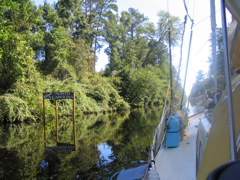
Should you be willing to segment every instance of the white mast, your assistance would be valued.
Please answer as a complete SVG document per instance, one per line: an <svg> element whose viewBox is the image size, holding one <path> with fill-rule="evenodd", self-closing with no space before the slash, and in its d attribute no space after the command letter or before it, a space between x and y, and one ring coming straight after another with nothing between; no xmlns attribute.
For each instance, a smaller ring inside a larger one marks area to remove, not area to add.
<svg viewBox="0 0 240 180"><path fill-rule="evenodd" d="M215 0L210 0L210 4L211 16L211 28L212 32L211 33L212 49L212 54L213 64L214 68L213 66L214 76L214 91L216 94L217 90L217 67L216 50L216 24L215 7Z"/></svg>

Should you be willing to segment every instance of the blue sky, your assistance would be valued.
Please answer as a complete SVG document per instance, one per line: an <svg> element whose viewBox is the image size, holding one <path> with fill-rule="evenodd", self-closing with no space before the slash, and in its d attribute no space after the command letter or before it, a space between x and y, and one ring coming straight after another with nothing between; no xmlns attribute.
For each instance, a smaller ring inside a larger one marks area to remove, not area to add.
<svg viewBox="0 0 240 180"><path fill-rule="evenodd" d="M206 74L208 70L208 59L211 54L211 49L209 40L211 31L210 18L210 0L186 0L190 16L194 19L195 25L193 31L193 37L190 58L189 68L187 81L186 86L186 93L189 94L193 83L195 82L196 73L200 70L203 70ZM138 9L142 13L149 18L149 21L156 23L157 21L157 13L161 10L169 11L171 15L177 16L183 21L186 13L184 7L182 0L164 0L118 0L117 4L119 8L119 12L126 10L131 7ZM190 32L190 22L188 18L188 23L186 29L184 44L183 53L183 63L181 71L181 75L182 79L185 71L185 66L187 57L188 47ZM96 70L98 71L103 70L108 62L108 57L104 53L103 49L98 55L98 60L96 64ZM173 64L177 67L179 61L180 47L178 46L173 48ZM216 0L216 11L217 27L221 27L220 6L218 0ZM45 0L33 0L37 5L42 4ZM57 2L57 0L48 0L49 3ZM228 15L228 20L230 23L230 15Z"/></svg>
<svg viewBox="0 0 240 180"><path fill-rule="evenodd" d="M31 0L37 5L39 5L44 3L44 0ZM49 2L51 4L55 2L57 2L57 0L47 0L47 2Z"/></svg>

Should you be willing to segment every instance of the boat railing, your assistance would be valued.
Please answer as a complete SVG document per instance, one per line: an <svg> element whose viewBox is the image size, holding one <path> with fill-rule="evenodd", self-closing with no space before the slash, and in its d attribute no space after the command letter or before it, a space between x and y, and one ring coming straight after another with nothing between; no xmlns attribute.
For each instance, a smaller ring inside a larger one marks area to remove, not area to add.
<svg viewBox="0 0 240 180"><path fill-rule="evenodd" d="M158 151L162 146L165 135L166 125L166 118L169 114L167 113L170 113L166 110L163 114L160 122L154 133L153 144L152 143L153 148L152 148L153 150L153 154L155 159L155 155L156 156Z"/></svg>
<svg viewBox="0 0 240 180"><path fill-rule="evenodd" d="M166 118L169 114L169 109L168 111L166 107L166 103L165 105L162 114L162 116L159 124L155 130L154 133L152 144L150 148L148 162L148 169L145 173L144 177L142 179L146 180L149 173L149 171L154 170L156 169L155 164L155 158L159 150L163 145L165 137L166 129Z"/></svg>
<svg viewBox="0 0 240 180"><path fill-rule="evenodd" d="M143 179L147 179L148 175L149 173L150 175L151 171L156 169L155 164L155 158L160 149L163 147L166 133L166 119L169 115L169 110L167 106L167 102L165 100L165 104L162 113L161 119L157 127L154 132L153 140L150 148L148 162L148 170L146 171L144 176ZM205 108L204 107L206 102L205 98L206 99L204 95L203 95L193 99L191 100L197 100L195 101L201 102L201 106L204 108L196 109L195 108L193 115L191 116L194 116L198 114L203 112Z"/></svg>

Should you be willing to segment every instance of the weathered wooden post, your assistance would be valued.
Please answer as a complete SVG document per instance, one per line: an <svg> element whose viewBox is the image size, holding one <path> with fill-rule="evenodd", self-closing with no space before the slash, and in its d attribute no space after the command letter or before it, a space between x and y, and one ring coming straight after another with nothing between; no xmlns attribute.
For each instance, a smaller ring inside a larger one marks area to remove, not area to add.
<svg viewBox="0 0 240 180"><path fill-rule="evenodd" d="M46 122L45 111L45 99L43 94L43 114L44 128L44 145L46 149L46 132L45 125L46 127L45 120Z"/></svg>
<svg viewBox="0 0 240 180"><path fill-rule="evenodd" d="M57 144L59 142L58 135L58 131L59 127L58 122L58 103L56 98L55 100L55 109L56 123L56 138Z"/></svg>
<svg viewBox="0 0 240 180"><path fill-rule="evenodd" d="M73 130L74 144L76 150L76 127L75 118L76 104L76 100L75 91L73 94Z"/></svg>

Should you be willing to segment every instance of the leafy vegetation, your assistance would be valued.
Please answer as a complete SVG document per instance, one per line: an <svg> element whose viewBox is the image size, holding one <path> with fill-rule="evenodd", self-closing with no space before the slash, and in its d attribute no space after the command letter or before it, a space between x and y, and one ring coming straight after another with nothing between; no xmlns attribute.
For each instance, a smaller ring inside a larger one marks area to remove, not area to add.
<svg viewBox="0 0 240 180"><path fill-rule="evenodd" d="M160 105L167 88L169 76L168 47L168 29L171 28L173 46L177 43L181 29L179 19L165 12L159 12L159 21L156 27L142 14L138 10L131 8L127 11L119 13L115 0L59 0L55 5L51 5L46 2L41 6L37 7L29 0L2 0L0 4L0 89L0 120L6 122L11 122L27 120L35 121L42 118L42 93L60 91L58 92L74 91L77 95L77 108L78 114L89 113L94 113L127 109L132 106ZM107 45L105 51L109 57L109 64L105 71L99 74L95 74L96 53L102 48L103 44ZM70 114L72 101L61 100L60 114ZM54 115L53 102L47 100L47 115Z"/></svg>

